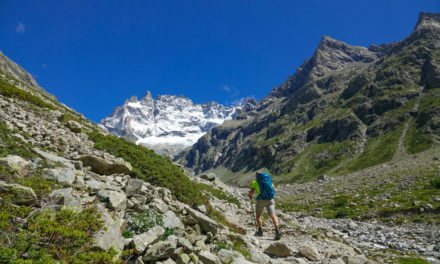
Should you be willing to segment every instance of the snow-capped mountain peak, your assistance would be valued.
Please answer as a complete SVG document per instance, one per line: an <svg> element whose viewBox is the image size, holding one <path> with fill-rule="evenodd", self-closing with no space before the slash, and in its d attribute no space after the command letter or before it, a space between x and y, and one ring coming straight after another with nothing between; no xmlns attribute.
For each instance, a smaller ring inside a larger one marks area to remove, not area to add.
<svg viewBox="0 0 440 264"><path fill-rule="evenodd" d="M226 120L231 119L242 111L243 107L247 108L255 106L256 102L252 99L247 99L245 103L242 103L235 106L224 106L215 102L199 104L195 104L189 99L183 96L165 95L158 95L154 100L149 90L139 101L136 95L125 101L124 105L115 108L111 115L103 119L100 123L113 133L153 149L157 152L165 155L172 156L176 154L185 148L192 145L211 128L222 123Z"/></svg>

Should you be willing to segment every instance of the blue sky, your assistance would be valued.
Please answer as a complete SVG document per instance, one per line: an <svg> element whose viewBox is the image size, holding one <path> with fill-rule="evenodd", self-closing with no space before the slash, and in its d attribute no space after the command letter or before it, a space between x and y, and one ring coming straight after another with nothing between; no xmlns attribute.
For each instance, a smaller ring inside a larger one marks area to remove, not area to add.
<svg viewBox="0 0 440 264"><path fill-rule="evenodd" d="M134 95L141 97L149 90L154 96L166 94L183 95L198 103L213 101L225 104L230 104L244 97L253 97L260 100L289 76L314 52L323 34L351 44L364 46L402 40L415 26L419 11L440 12L439 0L397 1L393 0L369 1L299 1L255 0L205 1L163 0L155 1L77 0L73 1L53 0L0 0L0 50L32 74L43 88L58 97L60 101L75 109L96 122L110 114L115 106L123 104L124 100Z"/></svg>

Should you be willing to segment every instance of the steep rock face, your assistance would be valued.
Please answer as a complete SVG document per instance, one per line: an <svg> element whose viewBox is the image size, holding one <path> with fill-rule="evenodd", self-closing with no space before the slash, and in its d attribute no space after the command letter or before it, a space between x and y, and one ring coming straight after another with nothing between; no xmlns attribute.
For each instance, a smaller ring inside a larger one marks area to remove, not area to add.
<svg viewBox="0 0 440 264"><path fill-rule="evenodd" d="M256 100L248 99L236 106L226 107L220 104L213 102L199 104L195 104L189 99L182 96L160 95L153 99L149 91L147 94L139 100L135 96L126 101L123 106L117 107L109 117L103 119L101 122L110 132L151 148L160 153L172 156L180 151L184 148L192 145L204 134L211 128L222 123L226 120L230 119L241 113L253 108Z"/></svg>
<svg viewBox="0 0 440 264"><path fill-rule="evenodd" d="M284 181L301 181L314 178L323 173L336 174L363 168L388 161L398 154L398 145L403 146L403 152L413 153L430 148L439 141L438 118L436 110L439 106L440 87L439 83L440 69L440 23L439 14L421 13L414 31L404 40L386 45L372 45L368 48L354 47L324 36L312 57L306 60L293 76L258 103L256 108L211 130L195 144L188 152L180 157L180 162L194 169L196 173L212 170L217 172L225 180L229 180L236 183L245 182L245 177L255 170L265 167Z"/></svg>
<svg viewBox="0 0 440 264"><path fill-rule="evenodd" d="M29 86L35 89L39 92L51 98L52 99L56 100L56 97L48 93L42 88L40 87L32 76L20 66L14 62L12 61L0 51L0 71L7 75L8 75Z"/></svg>

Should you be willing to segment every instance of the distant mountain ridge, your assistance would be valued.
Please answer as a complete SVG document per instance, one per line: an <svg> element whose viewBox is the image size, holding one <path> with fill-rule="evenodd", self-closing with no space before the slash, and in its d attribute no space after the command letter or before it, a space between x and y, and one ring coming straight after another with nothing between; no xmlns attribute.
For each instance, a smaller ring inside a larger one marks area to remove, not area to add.
<svg viewBox="0 0 440 264"><path fill-rule="evenodd" d="M181 163L199 173L210 171L217 173L224 180L239 184L248 182L256 169L268 169L278 181L295 182L314 180L321 174L340 175L390 161L402 155L414 154L431 148L440 143L440 14L422 12L412 33L403 40L389 44L372 45L368 48L352 46L324 35L314 54L299 67L296 72L259 102L254 110L247 112L210 130L178 159Z"/></svg>
<svg viewBox="0 0 440 264"><path fill-rule="evenodd" d="M149 91L139 100L135 96L125 101L124 105L115 108L111 115L103 119L100 123L112 133L153 149L157 152L164 155L173 156L185 148L193 144L211 128L222 123L226 120L231 119L242 112L252 110L256 102L252 99L247 99L235 106L224 106L215 102L199 104L195 104L189 99L183 96L165 95L159 95L154 99Z"/></svg>

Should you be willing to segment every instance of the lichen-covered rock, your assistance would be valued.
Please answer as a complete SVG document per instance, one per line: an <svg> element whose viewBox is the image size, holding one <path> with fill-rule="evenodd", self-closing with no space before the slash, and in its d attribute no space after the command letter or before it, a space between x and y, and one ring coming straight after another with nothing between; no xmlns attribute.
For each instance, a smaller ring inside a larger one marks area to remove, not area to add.
<svg viewBox="0 0 440 264"><path fill-rule="evenodd" d="M147 247L154 243L155 243L161 238L165 231L161 226L156 226L154 227L148 231L139 235L134 236L132 242L131 240L131 245L133 249L136 254L140 255L144 252Z"/></svg>
<svg viewBox="0 0 440 264"><path fill-rule="evenodd" d="M11 196L11 200L14 204L19 205L31 205L37 202L37 196L33 190L33 189L28 187L17 184L9 184L3 181L0 181L0 194L3 196Z"/></svg>
<svg viewBox="0 0 440 264"><path fill-rule="evenodd" d="M55 168L53 169L47 169L43 172L42 176L43 178L56 181L61 184L65 186L68 186L72 185L76 178L75 171L69 168Z"/></svg>
<svg viewBox="0 0 440 264"><path fill-rule="evenodd" d="M100 157L90 154L86 154L80 157L80 159L83 162L84 166L90 166L94 172L103 175L110 175L118 173L125 174L132 174L132 167L130 163L125 161L121 158L109 159L104 159Z"/></svg>
<svg viewBox="0 0 440 264"><path fill-rule="evenodd" d="M66 124L66 125L72 132L76 133L80 133L82 130L82 125L77 122L73 120L69 120Z"/></svg>
<svg viewBox="0 0 440 264"><path fill-rule="evenodd" d="M67 188L63 189L58 189L51 192L49 196L51 200L58 204L62 205L72 210L80 210L81 208L81 199L78 194L74 194L72 193L73 189L71 188Z"/></svg>
<svg viewBox="0 0 440 264"><path fill-rule="evenodd" d="M264 251L266 254L278 257L287 257L293 255L293 251L289 248L283 243L279 242L275 242L270 245Z"/></svg>
<svg viewBox="0 0 440 264"><path fill-rule="evenodd" d="M163 215L163 226L168 228L175 229L184 229L185 227L181 220L179 219L173 211L168 211L164 214Z"/></svg>
<svg viewBox="0 0 440 264"><path fill-rule="evenodd" d="M298 249L300 254L306 258L311 261L317 261L321 258L316 249L313 245L309 244L304 244L306 245L303 245Z"/></svg>
<svg viewBox="0 0 440 264"><path fill-rule="evenodd" d="M143 261L152 261L157 260L168 257L172 254L177 247L177 245L175 241L161 241L153 245L148 249L143 257Z"/></svg>
<svg viewBox="0 0 440 264"><path fill-rule="evenodd" d="M123 210L126 208L127 200L125 194L116 191L108 190L100 190L97 195L98 199L103 202L108 202L108 205L110 209L119 210Z"/></svg>
<svg viewBox="0 0 440 264"><path fill-rule="evenodd" d="M206 250L202 250L204 251L199 252L198 256L201 261L206 264L219 264L220 262L220 261L219 257Z"/></svg>
<svg viewBox="0 0 440 264"><path fill-rule="evenodd" d="M188 206L185 206L185 210L194 218L196 219L201 227L203 232L210 232L214 235L218 233L218 229L222 228L222 226L207 216L203 214L198 211L193 209Z"/></svg>
<svg viewBox="0 0 440 264"><path fill-rule="evenodd" d="M30 162L26 160L19 156L14 155L10 155L10 156L0 158L0 168L3 168L8 171L14 173L12 172L17 172L19 173L27 168L30 164Z"/></svg>
<svg viewBox="0 0 440 264"><path fill-rule="evenodd" d="M124 245L124 238L122 237L121 226L121 219L117 218L114 219L108 212L106 208L99 204L95 205L95 207L97 209L97 213L101 215L101 218L104 222L104 228L103 228L94 234L93 240L95 247L105 250L109 250L112 246L117 252L122 252Z"/></svg>

